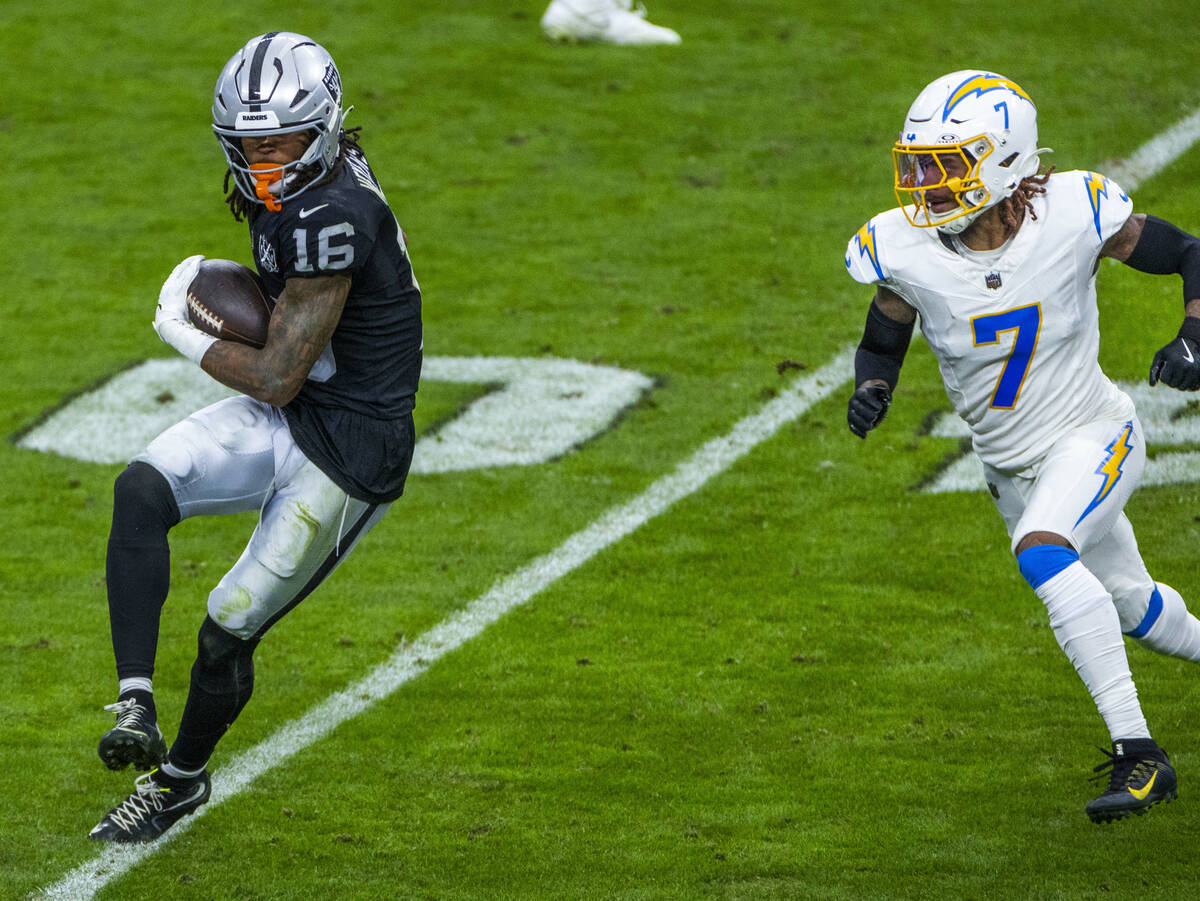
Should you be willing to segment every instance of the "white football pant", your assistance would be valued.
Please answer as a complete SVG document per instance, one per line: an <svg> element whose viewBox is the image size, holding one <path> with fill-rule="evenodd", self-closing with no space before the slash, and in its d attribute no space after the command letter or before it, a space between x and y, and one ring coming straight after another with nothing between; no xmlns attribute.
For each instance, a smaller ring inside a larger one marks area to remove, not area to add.
<svg viewBox="0 0 1200 901"><path fill-rule="evenodd" d="M385 513L390 504L376 505L350 497L304 455L292 438L281 409L244 396L231 397L200 410L157 436L137 458L158 470L169 482L182 518L260 510L260 520L241 556L208 597L208 613L216 623L243 640L262 635L273 623L320 584Z"/></svg>
<svg viewBox="0 0 1200 901"><path fill-rule="evenodd" d="M1156 586L1141 557L1133 531L1123 509L1142 478L1146 457L1143 431L1137 417L1127 421L1102 421L1083 426L1060 438L1031 473L1007 476L985 465L985 476L1011 539L1014 553L1018 542L1030 532L1052 532L1069 539L1084 565L1111 594L1124 630L1133 629L1142 620Z"/></svg>

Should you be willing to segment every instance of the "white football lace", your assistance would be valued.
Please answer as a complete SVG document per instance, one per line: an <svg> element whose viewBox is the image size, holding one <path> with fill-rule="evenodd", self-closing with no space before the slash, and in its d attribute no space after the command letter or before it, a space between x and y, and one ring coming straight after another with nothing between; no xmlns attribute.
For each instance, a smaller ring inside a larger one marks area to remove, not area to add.
<svg viewBox="0 0 1200 901"><path fill-rule="evenodd" d="M220 329L223 325L223 319L219 317L199 301L189 295L187 299L187 307L194 313L201 318L213 328Z"/></svg>
<svg viewBox="0 0 1200 901"><path fill-rule="evenodd" d="M150 815L163 809L161 794L166 791L153 782L149 772L135 779L135 793L132 794L109 814L109 819L126 832L130 832L147 819Z"/></svg>
<svg viewBox="0 0 1200 901"><path fill-rule="evenodd" d="M131 729L141 725L140 718L145 709L134 699L130 698L105 706L103 710L117 713L117 720L114 728Z"/></svg>

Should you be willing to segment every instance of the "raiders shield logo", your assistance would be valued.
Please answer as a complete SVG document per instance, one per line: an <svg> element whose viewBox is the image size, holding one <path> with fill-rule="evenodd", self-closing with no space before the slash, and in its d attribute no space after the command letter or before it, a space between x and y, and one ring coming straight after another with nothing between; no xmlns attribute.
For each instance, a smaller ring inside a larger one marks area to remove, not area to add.
<svg viewBox="0 0 1200 901"><path fill-rule="evenodd" d="M340 102L341 96L341 87L340 76L334 65L330 64L327 66L322 80L335 103Z"/></svg>
<svg viewBox="0 0 1200 901"><path fill-rule="evenodd" d="M274 248L264 234L258 235L258 244L256 256L262 269L274 273L279 272Z"/></svg>

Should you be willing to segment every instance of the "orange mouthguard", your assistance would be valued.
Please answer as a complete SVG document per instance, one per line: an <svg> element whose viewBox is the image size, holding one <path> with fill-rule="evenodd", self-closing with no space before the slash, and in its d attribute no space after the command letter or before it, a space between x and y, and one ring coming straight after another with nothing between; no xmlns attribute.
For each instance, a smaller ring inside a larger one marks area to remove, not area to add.
<svg viewBox="0 0 1200 901"><path fill-rule="evenodd" d="M270 185L281 180L283 173L282 167L268 163L257 163L250 166L256 180L255 191L258 198L263 201L268 211L277 212L282 209L281 203L270 191Z"/></svg>

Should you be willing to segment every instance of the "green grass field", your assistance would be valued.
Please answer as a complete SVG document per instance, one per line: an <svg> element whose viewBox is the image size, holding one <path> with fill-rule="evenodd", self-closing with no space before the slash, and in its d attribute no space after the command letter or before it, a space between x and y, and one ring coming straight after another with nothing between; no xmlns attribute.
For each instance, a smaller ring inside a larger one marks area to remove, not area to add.
<svg viewBox="0 0 1200 901"><path fill-rule="evenodd" d="M260 647L255 697L211 761L216 784L222 767L619 505L625 504L859 338L869 295L843 274L845 242L871 214L892 205L889 149L909 102L929 79L957 68L988 67L1017 79L1040 105L1042 141L1060 170L1118 160L1200 106L1200 92L1180 28L1195 17L1187 2L938 5L656 0L650 16L684 35L679 48L554 47L540 37L541 0L379 4L335 0L286 13L256 0L210 13L201 4L7 0L0 12L0 52L10 76L0 120L6 159L0 302L0 432L22 436L48 411L140 360L172 356L149 327L159 286L175 262L192 253L250 261L247 237L221 202L222 157L208 124L212 85L224 61L251 35L288 28L321 40L339 63L352 118L407 237L423 291L427 355L574 359L643 373L655 386L593 437L547 463L411 476L406 495L331 580L273 630ZM888 422L864 444L843 426L848 382L704 485L572 571L392 694L264 774L98 892L98 899L694 899L1188 898L1197 893L1200 671L1129 647L1147 718L1180 771L1180 800L1133 821L1097 828L1082 813L1107 733L1009 555L1002 525L984 492L920 493L959 444L927 434L930 415L948 408L931 354L915 344ZM98 855L86 832L131 788L130 775L108 773L94 754L115 690L103 576L113 479L121 468L26 449L0 441L0 822L0 898L31 898ZM164 731L175 733L208 590L241 551L254 518L190 520L172 532L173 568L155 682ZM1101 272L1102 360L1112 378L1137 382L1181 316L1179 282L1108 266ZM1129 507L1148 566L1199 608L1197 483L1144 486ZM1200 232L1200 151L1191 151L1137 188L1135 207ZM426 380L417 405L422 430L450 421L485 389Z"/></svg>

